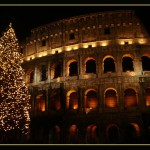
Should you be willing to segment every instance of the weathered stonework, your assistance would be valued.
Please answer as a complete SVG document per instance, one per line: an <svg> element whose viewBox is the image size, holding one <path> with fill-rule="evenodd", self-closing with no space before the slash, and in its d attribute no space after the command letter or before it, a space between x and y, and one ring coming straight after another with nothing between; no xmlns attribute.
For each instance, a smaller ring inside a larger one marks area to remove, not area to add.
<svg viewBox="0 0 150 150"><path fill-rule="evenodd" d="M31 101L32 107L31 116L34 118L42 118L46 119L45 124L47 125L42 124L39 129L44 128L49 136L49 138L45 137L46 143L116 143L129 142L125 137L126 127L130 124L135 128L136 134L136 140L144 136L145 130L142 118L142 114L147 113L150 109L146 102L145 90L150 87L150 71L144 71L142 67L142 56L146 56L150 58L150 37L138 18L134 13L134 11L123 11L103 12L74 17L47 24L32 30L31 35L25 42L21 44L21 48L23 48L24 62L22 65L26 72L25 79L31 93ZM134 91L137 101L137 105L130 107L126 107L125 100L125 91L128 89L134 89L130 94L131 98ZM37 113L38 102L37 98L39 90L45 97L45 110ZM131 59L133 64L133 70L123 71L123 67L122 63L125 56ZM114 101L107 105L113 104L116 107L106 107L106 103L107 94L109 90L115 93L112 97L116 97L116 105ZM108 57L114 62L115 70L113 71L104 72L105 68L105 61ZM78 103L74 102L71 104L77 104L77 109L75 108L70 109L71 93L77 93ZM86 72L88 68L88 60L92 60L95 64L96 68L96 72ZM97 103L94 101L88 103L88 93L89 91L93 92L98 101ZM71 66L74 61L77 68L77 74L75 71L75 75L69 75ZM58 99L60 96L60 104L58 105L56 110L52 110L52 101ZM46 75L43 77L45 81L41 81L41 66L46 66ZM34 71L34 79L31 84L29 80L31 71ZM110 129L114 127L117 131L112 139ZM60 64L61 68L55 71L57 64ZM42 40L45 40L45 45L41 45ZM59 95L54 96L58 89ZM60 136L56 136L58 131Z"/></svg>

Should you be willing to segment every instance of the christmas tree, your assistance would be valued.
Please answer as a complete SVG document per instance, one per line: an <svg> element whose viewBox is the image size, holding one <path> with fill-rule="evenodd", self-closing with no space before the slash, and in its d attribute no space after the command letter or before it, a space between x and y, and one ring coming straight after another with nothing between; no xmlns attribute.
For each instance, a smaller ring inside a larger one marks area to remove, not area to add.
<svg viewBox="0 0 150 150"><path fill-rule="evenodd" d="M14 131L18 131L18 130L24 135L28 134L29 133L30 115L29 117L30 106L29 101L30 97L28 89L24 81L24 71L21 66L22 60L22 55L19 51L19 45L13 28L11 22L7 30L0 39L0 131L2 131L6 133L13 130Z"/></svg>

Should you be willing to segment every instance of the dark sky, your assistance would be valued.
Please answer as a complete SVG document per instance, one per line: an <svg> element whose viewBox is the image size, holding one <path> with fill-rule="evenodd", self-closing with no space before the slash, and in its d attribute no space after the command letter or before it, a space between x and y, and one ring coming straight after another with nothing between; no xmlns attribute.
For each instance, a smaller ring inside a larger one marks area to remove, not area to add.
<svg viewBox="0 0 150 150"><path fill-rule="evenodd" d="M135 10L140 19L141 19L148 30L150 31L150 18L149 14L150 6L113 6L109 5L111 6L0 6L0 33L6 29L10 22L12 22L12 25L15 30L18 39L21 40L26 39L24 38L30 35L31 28L32 29L38 27L38 26L46 24L51 22L70 17L85 14L99 12L103 11L122 10L126 9Z"/></svg>

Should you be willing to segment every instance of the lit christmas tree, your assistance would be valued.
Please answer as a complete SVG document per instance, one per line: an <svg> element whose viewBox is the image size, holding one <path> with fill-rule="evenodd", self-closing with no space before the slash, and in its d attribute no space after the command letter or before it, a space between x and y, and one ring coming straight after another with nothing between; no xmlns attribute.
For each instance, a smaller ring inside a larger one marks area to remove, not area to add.
<svg viewBox="0 0 150 150"><path fill-rule="evenodd" d="M15 34L14 29L13 29L11 24L10 24L8 29L7 30L0 39L0 131L4 131L6 133L12 131L18 131L18 130L24 135L28 134L29 133L30 115L29 117L30 106L29 101L30 97L27 86L26 86L23 77L24 79L24 71L21 66L22 60L21 53L19 53L19 46L18 41Z"/></svg>

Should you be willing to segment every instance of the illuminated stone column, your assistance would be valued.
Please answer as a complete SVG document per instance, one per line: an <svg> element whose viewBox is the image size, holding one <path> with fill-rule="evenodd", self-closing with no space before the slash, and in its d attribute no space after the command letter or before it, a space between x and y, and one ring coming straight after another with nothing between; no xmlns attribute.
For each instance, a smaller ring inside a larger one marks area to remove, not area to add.
<svg viewBox="0 0 150 150"><path fill-rule="evenodd" d="M141 59L137 58L135 58L133 62L134 69L135 75L142 75L142 63Z"/></svg>
<svg viewBox="0 0 150 150"><path fill-rule="evenodd" d="M82 75L83 73L83 69L84 67L82 63L82 57L79 53L80 57L79 55L79 73L77 74Z"/></svg>
<svg viewBox="0 0 150 150"><path fill-rule="evenodd" d="M51 67L50 66L50 62L48 62L47 68L48 72L47 70L48 77L48 81L49 83L51 79L50 78L51 74L50 71Z"/></svg>
<svg viewBox="0 0 150 150"><path fill-rule="evenodd" d="M65 59L66 59L64 56L63 63L63 73L62 74L65 81L65 77L67 73L66 70L67 72L67 64ZM64 55L65 55L65 54L64 53Z"/></svg>
<svg viewBox="0 0 150 150"><path fill-rule="evenodd" d="M37 81L37 66L35 66L34 71L34 82L36 85Z"/></svg>
<svg viewBox="0 0 150 150"><path fill-rule="evenodd" d="M103 59L101 55L101 52L98 56L98 63L97 61L98 69L98 77L101 77L104 71L103 68Z"/></svg>
<svg viewBox="0 0 150 150"><path fill-rule="evenodd" d="M96 73L98 78L101 77L102 68L101 65L102 62L101 61L100 55L97 51L96 65ZM96 50L99 50L99 46L98 49Z"/></svg>
<svg viewBox="0 0 150 150"><path fill-rule="evenodd" d="M82 90L82 88L78 87L78 106L79 112L83 112L83 106L84 108L83 103L84 99L82 98L84 98Z"/></svg>
<svg viewBox="0 0 150 150"><path fill-rule="evenodd" d="M120 53L120 48L117 53L116 59L115 62L115 72L119 75L121 75L122 71L122 55L124 54Z"/></svg>
<svg viewBox="0 0 150 150"><path fill-rule="evenodd" d="M117 96L118 103L118 107L120 110L121 111L125 110L124 109L124 91L123 90L121 78L118 78L118 84L117 89L118 95L117 93L118 97Z"/></svg>

